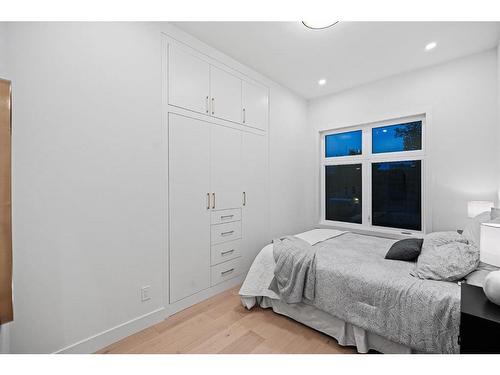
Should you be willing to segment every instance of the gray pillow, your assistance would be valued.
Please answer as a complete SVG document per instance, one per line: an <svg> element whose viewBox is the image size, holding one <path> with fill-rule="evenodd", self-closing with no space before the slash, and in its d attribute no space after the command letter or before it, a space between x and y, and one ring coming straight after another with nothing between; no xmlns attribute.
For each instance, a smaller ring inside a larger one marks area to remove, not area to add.
<svg viewBox="0 0 500 375"><path fill-rule="evenodd" d="M498 218L500 218L500 208L493 208L492 206L490 214L491 215L491 219L494 220Z"/></svg>
<svg viewBox="0 0 500 375"><path fill-rule="evenodd" d="M479 249L474 244L470 244L461 236L457 232L455 236L452 232L436 232L425 237L421 253L419 257L415 268L410 275L423 279L427 279L447 281L455 281L463 278L476 269L479 263Z"/></svg>
<svg viewBox="0 0 500 375"><path fill-rule="evenodd" d="M482 213L473 218L468 219L468 222L465 228L464 227L463 235L469 242L474 243L478 248L480 245L480 227L482 223L487 222L491 220L491 215L490 210L486 212Z"/></svg>
<svg viewBox="0 0 500 375"><path fill-rule="evenodd" d="M386 254L385 259L397 260L406 261L415 261L418 257L421 252L422 244L424 239L414 238L409 238L398 241L394 243Z"/></svg>
<svg viewBox="0 0 500 375"><path fill-rule="evenodd" d="M439 232L435 232L425 235L422 248L423 251L425 248L432 248L435 246L439 246L454 242L468 243L467 238L455 231L443 231Z"/></svg>

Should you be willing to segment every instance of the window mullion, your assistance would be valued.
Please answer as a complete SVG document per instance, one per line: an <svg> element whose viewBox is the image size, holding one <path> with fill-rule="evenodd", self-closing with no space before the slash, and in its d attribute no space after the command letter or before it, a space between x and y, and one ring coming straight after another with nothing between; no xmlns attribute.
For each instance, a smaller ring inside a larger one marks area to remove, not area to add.
<svg viewBox="0 0 500 375"><path fill-rule="evenodd" d="M371 178L370 167L371 163L370 163L369 159L365 159L362 164L362 192L363 202L362 209L363 225L371 226Z"/></svg>

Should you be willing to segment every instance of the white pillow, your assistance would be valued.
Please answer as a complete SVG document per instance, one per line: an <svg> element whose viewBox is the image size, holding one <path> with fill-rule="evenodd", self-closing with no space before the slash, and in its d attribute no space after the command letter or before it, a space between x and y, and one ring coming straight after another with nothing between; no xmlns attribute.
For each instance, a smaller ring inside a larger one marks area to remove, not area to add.
<svg viewBox="0 0 500 375"><path fill-rule="evenodd" d="M491 219L491 215L490 210L486 212L482 213L473 218L470 218L463 232L463 236L471 243L475 244L479 249L480 243L480 227L482 223L489 222Z"/></svg>
<svg viewBox="0 0 500 375"><path fill-rule="evenodd" d="M338 236L348 232L331 229L314 229L309 231L307 231L294 236L297 237L307 242L312 246L316 244Z"/></svg>

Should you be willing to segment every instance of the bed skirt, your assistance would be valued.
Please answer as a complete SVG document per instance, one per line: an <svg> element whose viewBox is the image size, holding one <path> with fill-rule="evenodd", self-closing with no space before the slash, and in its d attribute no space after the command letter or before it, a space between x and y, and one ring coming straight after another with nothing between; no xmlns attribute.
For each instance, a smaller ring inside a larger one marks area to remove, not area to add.
<svg viewBox="0 0 500 375"><path fill-rule="evenodd" d="M258 303L261 308L272 308L274 312L288 317L336 339L341 346L356 346L358 353L366 353L370 350L374 350L382 353L393 354L407 354L416 353L418 352L404 345L394 342L344 321L313 306L301 303L295 304L287 304L279 300L266 297L241 296L242 304L249 310Z"/></svg>

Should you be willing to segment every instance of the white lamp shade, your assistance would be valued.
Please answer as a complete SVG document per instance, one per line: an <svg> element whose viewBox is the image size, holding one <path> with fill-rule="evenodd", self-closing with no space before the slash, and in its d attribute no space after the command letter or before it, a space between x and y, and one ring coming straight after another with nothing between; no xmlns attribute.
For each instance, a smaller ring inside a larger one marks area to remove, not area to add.
<svg viewBox="0 0 500 375"><path fill-rule="evenodd" d="M495 266L500 267L500 223L484 223L481 225L480 242L480 260L485 263Z"/></svg>
<svg viewBox="0 0 500 375"><path fill-rule="evenodd" d="M493 206L494 208L494 203L491 201L469 201L468 204L468 217L472 218L484 212L490 211Z"/></svg>

